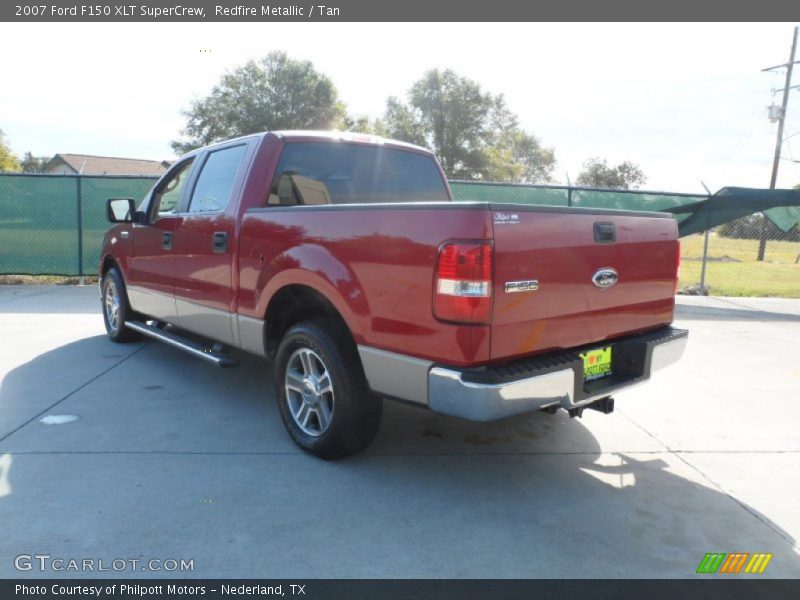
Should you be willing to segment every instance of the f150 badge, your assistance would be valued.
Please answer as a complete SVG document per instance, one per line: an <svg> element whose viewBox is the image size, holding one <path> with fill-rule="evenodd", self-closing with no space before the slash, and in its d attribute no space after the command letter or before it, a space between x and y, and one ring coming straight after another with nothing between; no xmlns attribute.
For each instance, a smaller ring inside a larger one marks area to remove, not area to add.
<svg viewBox="0 0 800 600"><path fill-rule="evenodd" d="M617 272L611 268L603 268L596 271L592 277L592 281L595 286L603 289L613 287L618 281L619 277Z"/></svg>
<svg viewBox="0 0 800 600"><path fill-rule="evenodd" d="M536 291L538 288L538 280L527 280L525 281L514 281L505 283L505 292L510 293L530 291Z"/></svg>

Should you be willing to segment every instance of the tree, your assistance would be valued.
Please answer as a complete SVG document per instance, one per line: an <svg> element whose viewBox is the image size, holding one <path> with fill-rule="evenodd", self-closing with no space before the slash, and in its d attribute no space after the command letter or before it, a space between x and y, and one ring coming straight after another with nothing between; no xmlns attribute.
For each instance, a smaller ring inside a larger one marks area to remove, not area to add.
<svg viewBox="0 0 800 600"><path fill-rule="evenodd" d="M49 157L41 157L33 156L31 152L26 152L21 164L22 171L26 173L42 173L44 170L44 166L50 161Z"/></svg>
<svg viewBox="0 0 800 600"><path fill-rule="evenodd" d="M383 135L383 131L380 125L380 121L377 119L372 119L366 115L358 115L356 116L348 115L343 118L341 126L344 130L353 132L376 135Z"/></svg>
<svg viewBox="0 0 800 600"><path fill-rule="evenodd" d="M525 132L520 126L517 117L506 107L502 95L494 98L494 106L492 112L492 127L488 136L489 144L487 151L490 158L489 179L500 181L523 183L546 182L550 181L556 162L553 148L543 148L538 139L532 134Z"/></svg>
<svg viewBox="0 0 800 600"><path fill-rule="evenodd" d="M606 160L595 157L585 162L576 182L580 186L617 189L637 189L647 180L642 170L635 164L629 161L625 161L615 166L609 166Z"/></svg>
<svg viewBox="0 0 800 600"><path fill-rule="evenodd" d="M245 65L225 74L207 97L194 101L184 114L188 121L182 133L185 139L171 142L172 148L179 154L220 140L261 131L285 129L327 129L343 125L346 114L333 82L326 76L316 71L311 62L290 59L284 52L272 52L259 61L248 61Z"/></svg>
<svg viewBox="0 0 800 600"><path fill-rule="evenodd" d="M423 126L412 109L396 97L388 97L384 117L376 122L375 128L377 132L384 136L414 144L424 146L428 144Z"/></svg>
<svg viewBox="0 0 800 600"><path fill-rule="evenodd" d="M555 165L554 153L552 149L542 147L538 139L521 128L517 117L507 107L503 96L485 92L479 84L452 71L435 69L428 72L410 88L407 104L395 97L389 97L384 115L375 128L383 135L428 147L436 153L448 177L475 180L498 180L516 182L540 182L549 180Z"/></svg>
<svg viewBox="0 0 800 600"><path fill-rule="evenodd" d="M21 170L21 167L18 159L14 156L6 142L4 133L0 128L0 172L17 172Z"/></svg>

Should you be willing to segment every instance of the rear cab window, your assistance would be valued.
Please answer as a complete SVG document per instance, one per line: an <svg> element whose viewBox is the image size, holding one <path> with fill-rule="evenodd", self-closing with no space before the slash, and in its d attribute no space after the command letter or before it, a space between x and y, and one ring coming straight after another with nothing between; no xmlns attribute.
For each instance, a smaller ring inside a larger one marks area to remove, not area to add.
<svg viewBox="0 0 800 600"><path fill-rule="evenodd" d="M267 201L268 205L311 205L450 201L449 195L440 170L431 156L401 149L336 142L291 142L286 144L275 172Z"/></svg>

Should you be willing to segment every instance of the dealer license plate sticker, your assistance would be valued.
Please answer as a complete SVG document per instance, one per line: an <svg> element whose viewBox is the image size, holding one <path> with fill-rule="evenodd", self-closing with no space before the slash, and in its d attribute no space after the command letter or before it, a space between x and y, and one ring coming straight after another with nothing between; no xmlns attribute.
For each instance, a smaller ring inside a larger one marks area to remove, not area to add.
<svg viewBox="0 0 800 600"><path fill-rule="evenodd" d="M608 347L596 349L579 354L583 361L584 373L584 381L589 381L612 375L612 347Z"/></svg>

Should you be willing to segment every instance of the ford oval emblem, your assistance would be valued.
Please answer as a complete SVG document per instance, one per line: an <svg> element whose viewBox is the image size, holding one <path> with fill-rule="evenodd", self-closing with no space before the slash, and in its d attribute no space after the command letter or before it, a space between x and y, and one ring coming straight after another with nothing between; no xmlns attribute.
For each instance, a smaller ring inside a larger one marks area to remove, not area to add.
<svg viewBox="0 0 800 600"><path fill-rule="evenodd" d="M604 289L612 287L618 282L619 277L617 272L611 268L602 268L595 272L592 278L593 283L596 287Z"/></svg>

